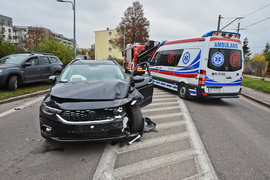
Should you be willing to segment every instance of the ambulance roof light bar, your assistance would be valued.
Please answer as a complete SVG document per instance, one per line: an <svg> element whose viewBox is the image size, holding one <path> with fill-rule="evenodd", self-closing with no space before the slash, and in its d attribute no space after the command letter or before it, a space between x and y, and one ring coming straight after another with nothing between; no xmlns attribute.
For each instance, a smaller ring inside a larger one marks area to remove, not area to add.
<svg viewBox="0 0 270 180"><path fill-rule="evenodd" d="M203 37L210 37L208 36L217 37L226 37L240 39L240 36L242 36L238 33L233 32L219 31L211 31L207 33L202 36Z"/></svg>

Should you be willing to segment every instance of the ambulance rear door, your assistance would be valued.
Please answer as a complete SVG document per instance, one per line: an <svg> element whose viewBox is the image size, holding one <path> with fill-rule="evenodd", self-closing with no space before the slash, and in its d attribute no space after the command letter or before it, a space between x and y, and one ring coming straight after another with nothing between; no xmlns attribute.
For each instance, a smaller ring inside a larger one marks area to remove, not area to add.
<svg viewBox="0 0 270 180"><path fill-rule="evenodd" d="M206 69L206 80L205 84L206 88L205 90L207 94L216 93L237 93L240 91L241 85L243 66L241 46L242 45L237 43L228 41L221 42L212 42L213 46L209 48L209 56Z"/></svg>

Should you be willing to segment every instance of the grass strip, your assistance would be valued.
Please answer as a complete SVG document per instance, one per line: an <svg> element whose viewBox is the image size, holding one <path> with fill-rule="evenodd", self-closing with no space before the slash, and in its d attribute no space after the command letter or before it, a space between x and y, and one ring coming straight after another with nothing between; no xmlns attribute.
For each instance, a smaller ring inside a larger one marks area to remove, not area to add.
<svg viewBox="0 0 270 180"><path fill-rule="evenodd" d="M252 78L244 76L242 84L244 86L249 87L253 89L259 90L267 93L270 93L270 81L266 81L261 79Z"/></svg>
<svg viewBox="0 0 270 180"><path fill-rule="evenodd" d="M1 88L0 91L0 100L6 99L9 98L18 96L35 92L42 90L50 89L52 86L52 84L46 81L43 82L33 83L32 83L24 85L20 85L16 91L10 91L5 88Z"/></svg>

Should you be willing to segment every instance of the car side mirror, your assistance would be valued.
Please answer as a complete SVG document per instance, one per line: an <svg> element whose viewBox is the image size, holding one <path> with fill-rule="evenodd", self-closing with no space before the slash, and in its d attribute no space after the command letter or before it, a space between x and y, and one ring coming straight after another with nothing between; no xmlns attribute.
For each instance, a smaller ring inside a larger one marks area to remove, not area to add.
<svg viewBox="0 0 270 180"><path fill-rule="evenodd" d="M56 82L57 78L57 76L53 75L48 78L50 83L54 84Z"/></svg>
<svg viewBox="0 0 270 180"><path fill-rule="evenodd" d="M133 79L134 83L139 83L144 81L146 79L144 77L140 76L136 75L138 76L134 76Z"/></svg>
<svg viewBox="0 0 270 180"><path fill-rule="evenodd" d="M24 67L33 65L29 62L25 62L27 63L24 63L23 67L24 65Z"/></svg>

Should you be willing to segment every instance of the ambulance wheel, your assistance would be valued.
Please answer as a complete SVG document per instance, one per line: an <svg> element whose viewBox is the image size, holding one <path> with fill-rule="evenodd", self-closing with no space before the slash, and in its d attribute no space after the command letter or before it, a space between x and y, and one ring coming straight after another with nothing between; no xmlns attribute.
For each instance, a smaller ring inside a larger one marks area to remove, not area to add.
<svg viewBox="0 0 270 180"><path fill-rule="evenodd" d="M178 91L179 97L182 99L188 99L188 89L186 84L185 83L181 83L180 85L179 83Z"/></svg>

